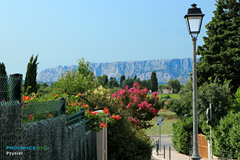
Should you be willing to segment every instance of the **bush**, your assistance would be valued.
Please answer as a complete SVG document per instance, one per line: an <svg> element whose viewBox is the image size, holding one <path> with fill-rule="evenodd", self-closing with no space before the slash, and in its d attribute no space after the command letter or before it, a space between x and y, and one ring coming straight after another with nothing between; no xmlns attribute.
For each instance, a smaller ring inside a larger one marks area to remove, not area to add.
<svg viewBox="0 0 240 160"><path fill-rule="evenodd" d="M119 115L122 117L117 123L113 125L108 127L108 159L115 160L136 159L141 160L150 160L151 158L153 146L152 147L150 139L142 130L138 131L132 127L131 126L126 115L122 114Z"/></svg>
<svg viewBox="0 0 240 160"><path fill-rule="evenodd" d="M110 96L106 87L102 94L98 94L88 95L87 99L93 104L94 108L100 110L104 108L105 107L107 107L112 115L116 115L117 114L122 117L121 119L116 122L118 123L112 124L108 124L108 130L107 134L108 138L108 159L115 160L136 159L141 160L146 160L151 159L152 152L153 146L151 144L150 138L141 130L138 129L131 125L131 123L128 119L128 115L125 113L127 109L123 110L120 108L122 108L121 103L120 105L116 98L110 98Z"/></svg>
<svg viewBox="0 0 240 160"><path fill-rule="evenodd" d="M213 136L214 142L213 151L216 156L218 154L218 150L225 151L231 151L232 153L232 158L236 158L240 159L240 122L239 124L240 118L240 112L239 112L235 114L228 114L227 116L220 120L220 123L218 127L217 126L215 130L213 130Z"/></svg>
<svg viewBox="0 0 240 160"><path fill-rule="evenodd" d="M186 119L182 118L181 121L179 121L173 124L173 133L172 140L173 146L175 150L181 153L188 154L189 154L189 148L193 148L191 146L191 139L193 128L193 117L187 117Z"/></svg>

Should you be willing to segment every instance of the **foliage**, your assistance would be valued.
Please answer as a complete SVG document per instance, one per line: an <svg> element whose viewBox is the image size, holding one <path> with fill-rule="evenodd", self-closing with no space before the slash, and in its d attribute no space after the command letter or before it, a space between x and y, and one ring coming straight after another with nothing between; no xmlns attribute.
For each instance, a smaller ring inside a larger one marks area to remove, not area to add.
<svg viewBox="0 0 240 160"><path fill-rule="evenodd" d="M182 118L181 121L179 121L173 124L173 130L172 143L175 150L185 154L188 154L189 152L189 148L193 148L191 146L191 139L193 128L193 117L187 117L186 119Z"/></svg>
<svg viewBox="0 0 240 160"><path fill-rule="evenodd" d="M108 159L114 160L131 159L145 160L148 159L150 160L151 158L153 146L151 144L150 138L142 131L137 130L131 126L127 116L122 112L118 114L122 117L116 124L110 124L108 128Z"/></svg>
<svg viewBox="0 0 240 160"><path fill-rule="evenodd" d="M177 80L179 79L171 80L173 79L169 79L169 82L168 80L167 85L171 88L173 88L173 92L176 93L178 93L180 91L181 87L181 85L179 81Z"/></svg>
<svg viewBox="0 0 240 160"><path fill-rule="evenodd" d="M239 81L240 77L239 71L240 65L240 15L239 17L240 11L240 5L239 1L233 0L217 0L215 6L217 7L215 11L213 11L214 15L213 19L204 27L208 30L206 31L207 37L203 37L204 45L198 47L197 54L202 56L197 64L197 73L198 86L200 86L206 82L210 83L209 76L213 79L218 78L221 84L223 84L225 80L231 80L230 84L231 88L231 93L235 93L237 89L240 85Z"/></svg>
<svg viewBox="0 0 240 160"><path fill-rule="evenodd" d="M36 80L37 72L37 65L40 63L37 63L38 54L34 59L33 55L32 55L29 62L27 66L27 70L25 78L24 87L23 85L24 89L24 94L28 95L32 93L36 93L37 91L37 84Z"/></svg>
<svg viewBox="0 0 240 160"><path fill-rule="evenodd" d="M5 100L3 99L7 98L7 87L8 85L7 80L7 76L6 78L7 74L6 69L4 63L2 63L4 62L0 63L0 80L1 88L0 86L1 91L5 91L5 94L4 92L0 93L0 101Z"/></svg>
<svg viewBox="0 0 240 160"><path fill-rule="evenodd" d="M240 132L240 122L239 124L240 118L240 112L239 112L235 114L230 113L225 117L220 120L220 122L219 126L214 129L216 130L213 130L213 137L215 145L214 144L213 151L216 156L218 154L218 150L225 151L231 151L232 153L232 158L236 158L240 159L240 136L239 138Z"/></svg>
<svg viewBox="0 0 240 160"><path fill-rule="evenodd" d="M151 81L149 80L143 80L142 82L141 80L141 85L149 90L151 89ZM130 86L129 85L129 87L130 87Z"/></svg>
<svg viewBox="0 0 240 160"><path fill-rule="evenodd" d="M240 112L240 86L235 94L233 103L231 104L231 108L230 112L232 113L236 113Z"/></svg>
<svg viewBox="0 0 240 160"><path fill-rule="evenodd" d="M120 87L123 88L126 86L122 86L122 83L125 79L125 75L122 75L120 78Z"/></svg>
<svg viewBox="0 0 240 160"><path fill-rule="evenodd" d="M0 76L6 76L7 74L5 65L2 61L2 63L0 63Z"/></svg>
<svg viewBox="0 0 240 160"><path fill-rule="evenodd" d="M109 88L119 87L119 85L115 77L113 78L111 78L109 82Z"/></svg>
<svg viewBox="0 0 240 160"><path fill-rule="evenodd" d="M212 113L213 119L213 121L219 122L219 121L222 117L226 116L230 109L231 102L230 101L232 97L231 96L231 92L229 84L229 81L226 81L222 84L218 82L216 78L212 83L208 84L206 81L198 90L198 113L199 121L205 121L206 119L206 114L205 116L206 111L209 106L210 102L211 104L212 109L213 115Z"/></svg>
<svg viewBox="0 0 240 160"><path fill-rule="evenodd" d="M87 99L89 100L96 110L100 110L104 109L104 107L108 108L110 113L113 115L118 115L122 118L115 123L109 123L108 126L108 130L107 134L108 138L108 159L150 159L151 155L151 151L153 147L151 144L150 138L142 131L137 131L135 127L136 126L130 125L132 123L128 120L128 116L126 113L126 108L122 109L121 103L115 98L110 98L111 93L115 93L113 92L108 90L107 86L106 86L101 93L102 94L96 93L92 95L87 95Z"/></svg>
<svg viewBox="0 0 240 160"><path fill-rule="evenodd" d="M84 93L87 91L91 92L90 91L97 87L97 85L95 81L94 80L94 76L90 70L90 63L88 62L84 62L84 58L80 59L82 60L78 60L79 68L78 66L78 71L74 69L70 71L66 71L64 75L63 73L60 78L59 78L57 82L55 82L53 92L57 94L62 93L70 93L75 94L80 93Z"/></svg>
<svg viewBox="0 0 240 160"><path fill-rule="evenodd" d="M133 78L129 78L127 79L122 81L122 88L125 88L127 85L130 89L132 87L134 83L132 79Z"/></svg>
<svg viewBox="0 0 240 160"><path fill-rule="evenodd" d="M156 71L153 71L151 75L151 88L152 92L154 92L158 90L158 84L156 75Z"/></svg>
<svg viewBox="0 0 240 160"><path fill-rule="evenodd" d="M185 115L183 114L188 114L190 117L192 114L192 81L188 81L185 83L185 87L183 87L179 93L179 99L173 102L173 103L170 108L172 108L170 109L178 115L176 116L182 117Z"/></svg>
<svg viewBox="0 0 240 160"><path fill-rule="evenodd" d="M152 127L149 121L156 116L157 112L163 107L161 102L158 101L159 97L157 96L157 92L154 92L152 97L150 98L146 96L148 92L147 88L143 89L139 87L141 87L140 83L135 83L132 88L129 89L126 85L125 89L121 89L116 93L111 96L112 98L116 98L119 103L121 107L121 110L125 110L125 114L129 116L129 121L131 121L132 125L139 127L140 129Z"/></svg>

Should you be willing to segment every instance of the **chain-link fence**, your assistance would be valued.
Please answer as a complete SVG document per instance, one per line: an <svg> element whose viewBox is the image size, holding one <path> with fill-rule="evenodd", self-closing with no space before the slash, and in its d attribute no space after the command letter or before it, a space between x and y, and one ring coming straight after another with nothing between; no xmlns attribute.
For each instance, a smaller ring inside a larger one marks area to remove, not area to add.
<svg viewBox="0 0 240 160"><path fill-rule="evenodd" d="M1 127L0 134L0 159L3 160L13 159L20 160L43 160L59 160L63 159L72 160L78 159L93 160L97 158L96 149L96 133L90 130L86 131L84 114L84 110L81 110L73 115L66 116L66 99L59 99L58 101L26 104L22 108L22 75L18 74L13 75L0 77L0 123Z"/></svg>

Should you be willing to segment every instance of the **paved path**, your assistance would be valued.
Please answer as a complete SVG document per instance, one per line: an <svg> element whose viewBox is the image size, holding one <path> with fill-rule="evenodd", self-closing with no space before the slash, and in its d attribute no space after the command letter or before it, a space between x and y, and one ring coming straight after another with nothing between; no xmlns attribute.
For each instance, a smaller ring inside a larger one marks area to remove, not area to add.
<svg viewBox="0 0 240 160"><path fill-rule="evenodd" d="M155 147L152 151L152 160L191 160L191 157L187 156L189 155L182 154L176 151L175 150L172 146L172 142L171 139L172 135L162 135L161 138L161 152L158 151L158 155ZM153 141L152 144L153 144L160 138L157 135L155 136L150 136ZM169 158L169 155L169 145L171 148L171 154ZM217 160L218 158L214 156L213 159L208 159L209 160ZM164 159L164 154L163 147L165 144L165 157ZM205 160L207 160L203 158L202 158L200 159Z"/></svg>

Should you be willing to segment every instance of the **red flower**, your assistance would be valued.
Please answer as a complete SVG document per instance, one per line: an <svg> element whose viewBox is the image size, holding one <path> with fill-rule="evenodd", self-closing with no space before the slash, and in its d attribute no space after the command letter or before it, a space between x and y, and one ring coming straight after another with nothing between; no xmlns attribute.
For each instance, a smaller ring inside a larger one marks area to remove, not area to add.
<svg viewBox="0 0 240 160"><path fill-rule="evenodd" d="M100 127L103 128L103 127L107 128L107 125L105 123L101 122Z"/></svg>
<svg viewBox="0 0 240 160"><path fill-rule="evenodd" d="M26 106L24 105L21 106L24 108L26 108Z"/></svg>
<svg viewBox="0 0 240 160"><path fill-rule="evenodd" d="M105 107L103 111L106 115L107 113L110 114L109 109Z"/></svg>

